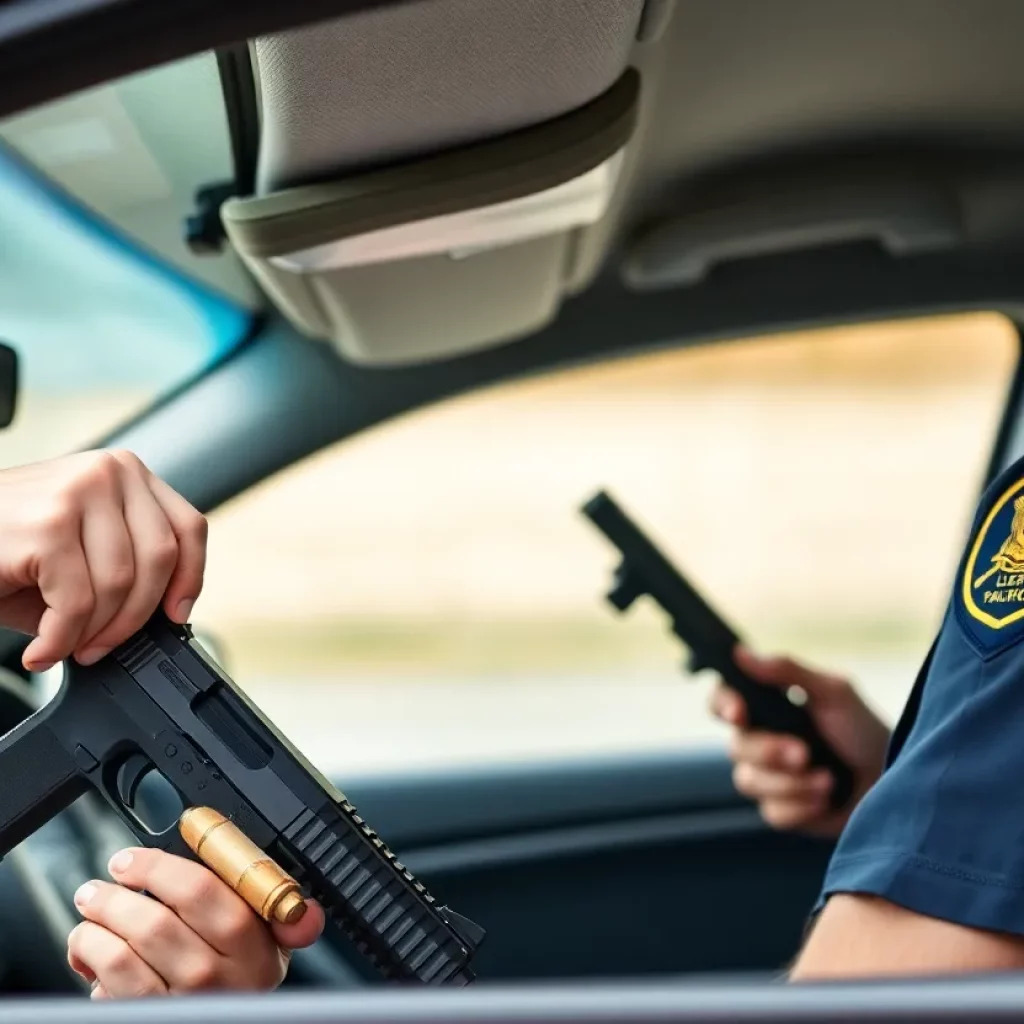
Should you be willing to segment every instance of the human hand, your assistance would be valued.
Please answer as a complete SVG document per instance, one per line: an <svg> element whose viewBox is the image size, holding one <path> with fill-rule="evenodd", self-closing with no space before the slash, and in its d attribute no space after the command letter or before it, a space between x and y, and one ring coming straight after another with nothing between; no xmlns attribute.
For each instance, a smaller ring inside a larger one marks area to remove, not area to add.
<svg viewBox="0 0 1024 1024"><path fill-rule="evenodd" d="M853 796L845 807L833 811L829 802L833 781L829 770L810 767L807 744L795 737L752 730L747 724L745 703L739 695L720 683L711 696L712 713L735 729L730 752L734 765L733 777L737 790L757 803L763 819L778 830L798 830L824 836L838 836L856 805L880 776L890 732L864 702L847 679L812 669L784 657L759 657L741 647L736 650L736 663L758 682L782 688L798 687L807 695L807 707L823 737L852 768L855 780Z"/></svg>
<svg viewBox="0 0 1024 1024"><path fill-rule="evenodd" d="M170 619L184 624L203 586L207 532L205 519L167 484L152 474L134 454L124 451L94 451L0 471L0 625L34 636L23 654L23 664L31 671L41 672L73 654L83 664L92 664L141 628L161 603Z"/></svg>
<svg viewBox="0 0 1024 1024"><path fill-rule="evenodd" d="M79 889L74 900L85 920L74 928L68 939L68 962L92 986L93 999L172 995L214 990L274 990L285 978L291 950L312 945L324 928L324 914L318 904L308 901L306 913L294 925L267 924L224 882L203 865L153 849L138 848L122 851L111 859L108 869L118 884L91 880ZM155 899L139 892L145 888Z"/></svg>

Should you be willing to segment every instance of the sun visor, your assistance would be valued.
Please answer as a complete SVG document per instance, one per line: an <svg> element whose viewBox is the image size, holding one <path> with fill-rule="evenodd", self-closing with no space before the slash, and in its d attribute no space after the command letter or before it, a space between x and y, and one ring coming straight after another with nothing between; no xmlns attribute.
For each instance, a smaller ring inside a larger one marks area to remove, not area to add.
<svg viewBox="0 0 1024 1024"><path fill-rule="evenodd" d="M603 217L612 198L635 125L639 93L639 76L630 69L610 89L572 112L494 138L384 167L226 202L220 214L234 248L285 314L305 333L331 340L345 356L360 363L385 365L445 357L505 341L538 329L555 314L567 287L577 273L573 260L579 235Z"/></svg>

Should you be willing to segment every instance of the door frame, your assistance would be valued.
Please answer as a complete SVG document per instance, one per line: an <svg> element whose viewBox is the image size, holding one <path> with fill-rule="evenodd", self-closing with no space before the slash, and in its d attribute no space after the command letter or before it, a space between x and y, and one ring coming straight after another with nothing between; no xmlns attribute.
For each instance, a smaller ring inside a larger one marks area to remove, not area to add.
<svg viewBox="0 0 1024 1024"><path fill-rule="evenodd" d="M4 1024L77 1024L101 1020L108 1024L194 1024L194 1020L216 1020L221 1024L276 1024L289 1019L311 1024L567 1024L719 1024L726 1020L738 1024L896 1024L949 1024L969 1019L974 1024L1024 1022L1024 981L1018 976L991 976L944 980L783 985L774 983L557 985L508 987L475 986L457 990L422 989L373 993L285 993L108 1002L99 1007L66 1000L27 1001L4 1008Z"/></svg>

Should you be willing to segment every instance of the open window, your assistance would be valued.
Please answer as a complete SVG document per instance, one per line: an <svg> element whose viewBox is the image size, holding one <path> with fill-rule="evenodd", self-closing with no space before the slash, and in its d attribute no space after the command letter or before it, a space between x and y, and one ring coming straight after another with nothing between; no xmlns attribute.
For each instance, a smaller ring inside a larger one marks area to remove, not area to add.
<svg viewBox="0 0 1024 1024"><path fill-rule="evenodd" d="M641 605L623 621L602 602L613 554L577 510L598 487L609 486L752 643L851 673L888 719L896 718L939 620L961 544L986 473L1018 356L1017 330L999 314L967 315L839 328L672 350L592 365L469 395L406 416L312 457L239 498L212 516L210 565L197 619L223 639L230 663L260 703L325 771L341 774L445 764L631 754L718 743L722 735L705 711L706 686L686 681L680 670L681 652L654 608ZM383 731L343 729L362 706ZM259 548L262 585L254 589L248 565ZM387 718L369 713L384 701Z"/></svg>

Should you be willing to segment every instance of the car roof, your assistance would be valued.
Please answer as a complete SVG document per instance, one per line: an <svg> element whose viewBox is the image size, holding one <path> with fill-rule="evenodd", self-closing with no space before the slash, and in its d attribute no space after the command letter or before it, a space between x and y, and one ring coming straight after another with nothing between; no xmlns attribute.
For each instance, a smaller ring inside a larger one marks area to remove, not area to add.
<svg viewBox="0 0 1024 1024"><path fill-rule="evenodd" d="M307 333L331 341L355 361L390 364L454 354L537 335L582 315L619 328L638 317L663 316L668 293L684 301L671 315L698 319L709 333L797 323L821 315L844 319L879 314L881 297L904 309L995 304L1010 291L998 270L1024 242L1024 179L1021 175L1024 77L1016 42L1024 30L1024 7L1010 0L903 0L898 4L866 0L563 0L553 8L546 0L434 0L393 5L349 4L358 12L300 30L259 35L247 45L205 54L21 115L3 126L6 140L87 203L190 272L252 304L270 300ZM413 269L430 285L418 296L396 262L346 273L326 284L343 323L314 316L264 257L236 241L214 256L197 256L184 244L182 223L193 210L195 189L223 180L233 162L243 200L420 162L564 120L600 100L631 68L640 82L625 158L599 221L575 232L562 248L522 248L528 258L496 263L499 273L482 277L424 260ZM76 123L95 122L132 139L136 182L149 174L149 196L112 188L91 162L40 151L40 131L74 107ZM258 120L241 157L239 82L252 90ZM441 338L463 329L444 317L455 301L462 321L474 324L458 347L445 348ZM438 348L389 347L387 337L413 335L415 329ZM729 304L748 296L752 317L730 316ZM235 88L225 92L225 53L235 61ZM392 308L399 292L411 312L405 321ZM248 76L237 77L238 60L248 58ZM360 337L346 348L345 330Z"/></svg>

